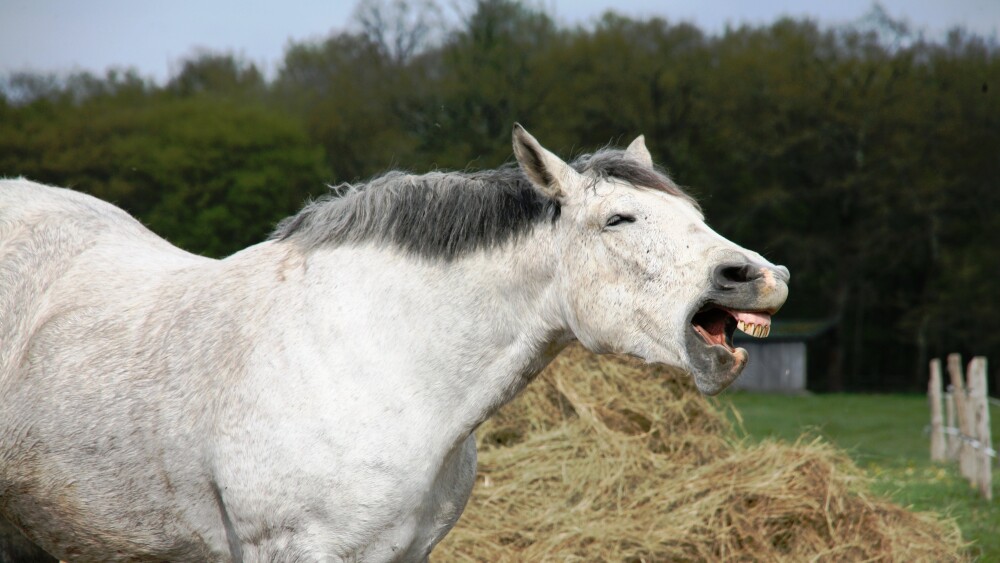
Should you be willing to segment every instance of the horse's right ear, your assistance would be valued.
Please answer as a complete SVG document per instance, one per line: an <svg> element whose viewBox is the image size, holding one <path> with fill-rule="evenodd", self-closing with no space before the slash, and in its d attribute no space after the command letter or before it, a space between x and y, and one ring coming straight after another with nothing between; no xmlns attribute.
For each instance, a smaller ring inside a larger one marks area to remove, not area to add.
<svg viewBox="0 0 1000 563"><path fill-rule="evenodd" d="M643 165L649 168L653 167L652 157L645 144L644 135L639 135L627 148L625 152L630 157L639 162Z"/></svg>
<svg viewBox="0 0 1000 563"><path fill-rule="evenodd" d="M520 166L531 182L542 194L551 199L562 203L566 201L573 189L580 185L579 173L558 157L540 145L536 139L531 135L519 124L515 123L513 129L513 146L515 156Z"/></svg>

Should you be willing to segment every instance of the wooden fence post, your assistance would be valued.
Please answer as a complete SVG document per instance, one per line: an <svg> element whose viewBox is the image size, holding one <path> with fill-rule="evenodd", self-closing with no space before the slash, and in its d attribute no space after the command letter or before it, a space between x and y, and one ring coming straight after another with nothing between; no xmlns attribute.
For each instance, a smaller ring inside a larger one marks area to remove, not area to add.
<svg viewBox="0 0 1000 563"><path fill-rule="evenodd" d="M930 402L931 418L931 436L930 453L932 461L944 461L946 457L946 447L941 402L942 383L941 364L940 360L936 358L930 361L930 377L928 387L928 398Z"/></svg>
<svg viewBox="0 0 1000 563"><path fill-rule="evenodd" d="M970 362L968 372L970 395L970 402L974 408L974 431L972 435L978 442L974 473L976 477L974 483L983 497L988 500L992 500L992 445L990 433L990 423L987 397L986 358L982 357L976 357Z"/></svg>
<svg viewBox="0 0 1000 563"><path fill-rule="evenodd" d="M971 411L968 404L966 388L964 381L961 354L953 353L948 356L947 365L953 388L952 393L955 403L959 432L959 464L961 476L969 480L974 480L974 450L966 439L973 433L969 423L971 419L969 415Z"/></svg>
<svg viewBox="0 0 1000 563"><path fill-rule="evenodd" d="M954 461L958 460L960 441L953 433L956 428L956 416L953 386L949 384L945 396L946 426L945 438L947 446L947 458Z"/></svg>

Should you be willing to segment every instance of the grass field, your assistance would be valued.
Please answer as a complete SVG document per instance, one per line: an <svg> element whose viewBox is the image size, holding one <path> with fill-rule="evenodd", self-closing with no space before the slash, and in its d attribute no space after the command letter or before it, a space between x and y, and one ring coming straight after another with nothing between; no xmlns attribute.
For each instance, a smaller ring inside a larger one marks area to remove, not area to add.
<svg viewBox="0 0 1000 563"><path fill-rule="evenodd" d="M737 393L726 393L718 399L722 406L732 405L740 414L729 413L750 439L778 438L793 442L804 433L820 436L846 450L860 467L864 468L873 479L874 492L888 496L900 504L922 511L934 511L954 517L961 528L965 540L971 542L970 553L980 561L1000 561L1000 471L995 469L993 487L994 502L990 503L982 499L958 473L957 464L934 464L929 461L929 437L924 433L930 417L926 397L917 395L819 395L791 396ZM995 444L1000 434L1000 409L991 407L992 436Z"/></svg>

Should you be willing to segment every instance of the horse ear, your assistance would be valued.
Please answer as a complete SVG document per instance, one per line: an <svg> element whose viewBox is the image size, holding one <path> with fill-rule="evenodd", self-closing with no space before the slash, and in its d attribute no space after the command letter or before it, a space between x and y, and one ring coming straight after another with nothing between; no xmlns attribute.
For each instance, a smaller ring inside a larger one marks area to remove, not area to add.
<svg viewBox="0 0 1000 563"><path fill-rule="evenodd" d="M625 152L630 157L638 161L645 166L649 167L653 166L652 158L645 144L644 135L639 135L627 148Z"/></svg>
<svg viewBox="0 0 1000 563"><path fill-rule="evenodd" d="M579 174L561 159L540 145L536 139L531 135L519 124L515 123L513 129L513 145L515 156L520 166L534 186L548 198L562 202L566 200L574 186L574 181Z"/></svg>

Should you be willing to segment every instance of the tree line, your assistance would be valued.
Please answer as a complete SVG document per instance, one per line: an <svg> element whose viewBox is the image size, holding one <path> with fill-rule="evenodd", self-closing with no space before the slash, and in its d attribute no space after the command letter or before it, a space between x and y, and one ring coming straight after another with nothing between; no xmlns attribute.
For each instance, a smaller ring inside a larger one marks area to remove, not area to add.
<svg viewBox="0 0 1000 563"><path fill-rule="evenodd" d="M993 285L1000 272L1000 253L994 233L1000 229L1000 55L996 42L956 29L941 39L924 38L875 7L866 20L848 27L824 27L807 20L783 19L768 25L731 27L718 34L662 18L633 19L610 12L588 26L560 26L546 12L512 0L478 0L445 25L434 2L362 1L353 28L319 40L291 42L275 77L268 79L255 65L229 53L199 53L184 61L170 81L159 85L129 70L67 76L19 73L5 77L0 96L0 174L73 187L119 204L164 237L193 252L220 257L263 239L275 223L333 184L361 180L394 167L412 170L491 168L511 159L510 128L518 120L558 154L568 157L645 134L654 158L700 200L710 223L725 236L792 269L792 294L781 317L829 320L835 328L820 371L809 385L819 390L915 390L925 383L928 358L954 351L992 356L994 390L1000 365L1000 303Z"/></svg>

